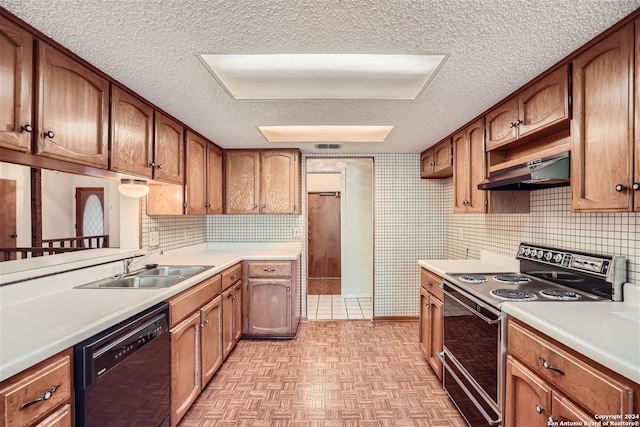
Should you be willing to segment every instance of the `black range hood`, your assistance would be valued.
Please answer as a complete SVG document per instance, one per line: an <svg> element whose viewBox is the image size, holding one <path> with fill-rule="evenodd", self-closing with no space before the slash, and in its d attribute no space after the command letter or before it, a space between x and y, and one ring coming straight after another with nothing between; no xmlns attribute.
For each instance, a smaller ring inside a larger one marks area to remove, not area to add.
<svg viewBox="0 0 640 427"><path fill-rule="evenodd" d="M478 184L478 188L482 190L535 190L554 187L567 186L570 184L569 178L570 174L569 152L564 152L555 155L534 160L518 165L496 171L490 174L485 180Z"/></svg>

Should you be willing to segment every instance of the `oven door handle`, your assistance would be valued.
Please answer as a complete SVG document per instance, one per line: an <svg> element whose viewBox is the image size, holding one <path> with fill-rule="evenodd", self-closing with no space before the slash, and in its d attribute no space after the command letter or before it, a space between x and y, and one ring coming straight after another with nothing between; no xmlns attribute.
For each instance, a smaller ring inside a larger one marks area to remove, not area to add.
<svg viewBox="0 0 640 427"><path fill-rule="evenodd" d="M441 289L444 294L463 306L467 309L471 311L474 315L478 317L484 321L488 324L492 325L496 324L500 322L500 318L495 319L491 319L482 314L475 309L471 307L467 304L456 297L442 287ZM488 308L481 304L480 305L497 316L500 316L500 314L488 309Z"/></svg>
<svg viewBox="0 0 640 427"><path fill-rule="evenodd" d="M461 387L464 392L485 419L490 426L498 425L502 422L502 418L500 416L495 420L491 418L491 417L477 400L454 371L453 371L447 362L445 356L443 352L437 354L442 362L443 366L454 379L458 386Z"/></svg>

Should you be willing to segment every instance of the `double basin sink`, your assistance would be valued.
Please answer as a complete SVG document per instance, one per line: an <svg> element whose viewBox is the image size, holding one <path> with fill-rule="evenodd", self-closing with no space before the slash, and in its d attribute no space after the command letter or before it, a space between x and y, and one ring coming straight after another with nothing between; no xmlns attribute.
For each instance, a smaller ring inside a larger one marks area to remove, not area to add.
<svg viewBox="0 0 640 427"><path fill-rule="evenodd" d="M78 286L75 288L94 289L150 289L167 288L197 274L214 267L215 266L185 265L163 265L152 268L140 270L119 276L106 278L83 285Z"/></svg>

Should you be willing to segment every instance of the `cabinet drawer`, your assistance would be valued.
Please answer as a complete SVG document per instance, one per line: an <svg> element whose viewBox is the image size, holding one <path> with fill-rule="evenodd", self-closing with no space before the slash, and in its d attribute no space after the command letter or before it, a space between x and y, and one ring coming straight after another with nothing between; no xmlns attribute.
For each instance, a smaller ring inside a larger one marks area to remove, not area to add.
<svg viewBox="0 0 640 427"><path fill-rule="evenodd" d="M291 262L249 262L248 265L248 275L251 277L291 277Z"/></svg>
<svg viewBox="0 0 640 427"><path fill-rule="evenodd" d="M242 278L242 271L241 264L240 263L228 268L222 272L222 291L227 289L239 280L243 279Z"/></svg>
<svg viewBox="0 0 640 427"><path fill-rule="evenodd" d="M548 381L593 414L622 414L631 413L633 394L632 388L604 372L595 363L585 358L579 358L569 353L537 333L509 319L507 340L508 352L522 361L534 372Z"/></svg>
<svg viewBox="0 0 640 427"><path fill-rule="evenodd" d="M204 304L220 294L221 290L221 275L216 275L199 283L175 296L167 300L170 305L170 327L172 327L200 308Z"/></svg>
<svg viewBox="0 0 640 427"><path fill-rule="evenodd" d="M72 349L68 349L20 373L0 384L0 412L2 417L0 425L8 427L18 427L29 425L53 410L71 397L72 383ZM54 390L47 400L42 400L21 409L22 405L35 400L45 395L49 391Z"/></svg>
<svg viewBox="0 0 640 427"><path fill-rule="evenodd" d="M425 288L429 292L441 301L443 300L443 291L437 286L443 283L443 279L439 276L428 270L424 268L421 268L421 286Z"/></svg>

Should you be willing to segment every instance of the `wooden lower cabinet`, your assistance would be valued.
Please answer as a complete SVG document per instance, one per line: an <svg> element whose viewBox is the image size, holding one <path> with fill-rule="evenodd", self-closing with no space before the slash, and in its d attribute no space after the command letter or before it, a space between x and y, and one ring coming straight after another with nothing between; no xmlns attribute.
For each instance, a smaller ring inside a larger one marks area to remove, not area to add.
<svg viewBox="0 0 640 427"><path fill-rule="evenodd" d="M639 385L603 367L533 329L509 317L507 323L507 350L505 384L504 427L522 427L558 425L581 425L587 421L596 422L596 415L618 415L622 420L625 415L637 413L640 389Z"/></svg>
<svg viewBox="0 0 640 427"><path fill-rule="evenodd" d="M222 345L221 322L222 318L221 275L207 279L196 285L169 299L170 306L171 340L171 426L177 425L208 382L219 368L222 362Z"/></svg>
<svg viewBox="0 0 640 427"><path fill-rule="evenodd" d="M268 338L292 338L296 335L301 315L301 304L299 286L299 260L294 261L248 261L243 265L246 279L245 311L243 331L243 336L247 337Z"/></svg>
<svg viewBox="0 0 640 427"><path fill-rule="evenodd" d="M242 336L242 283L240 280L222 293L222 328L223 356L224 360L230 354L239 340Z"/></svg>
<svg viewBox="0 0 640 427"><path fill-rule="evenodd" d="M72 415L73 355L71 347L15 375L0 383L0 426L6 427L39 426L55 426L62 427L71 426ZM37 400L47 392L53 390L48 400ZM21 406L29 402L36 402L25 407Z"/></svg>
<svg viewBox="0 0 640 427"><path fill-rule="evenodd" d="M419 348L425 358L439 379L442 380L442 362L437 354L443 350L443 335L442 331L443 313L443 308L442 293L436 285L442 283L442 278L423 268L421 272L420 305L420 317Z"/></svg>

